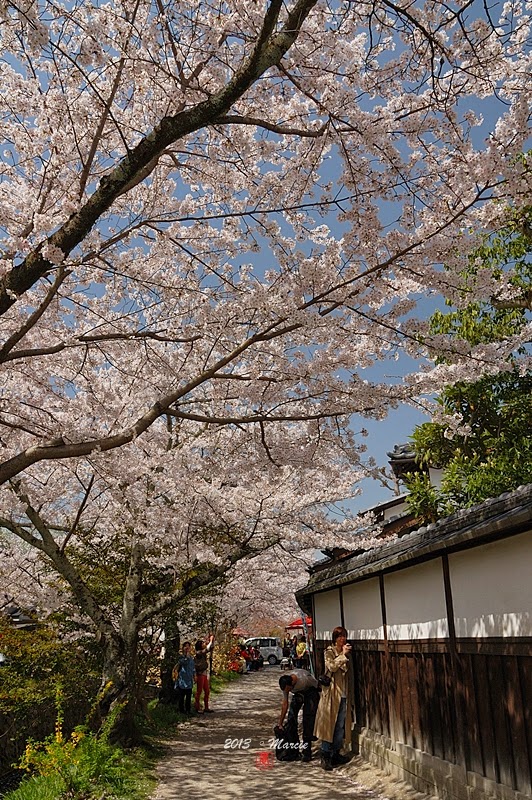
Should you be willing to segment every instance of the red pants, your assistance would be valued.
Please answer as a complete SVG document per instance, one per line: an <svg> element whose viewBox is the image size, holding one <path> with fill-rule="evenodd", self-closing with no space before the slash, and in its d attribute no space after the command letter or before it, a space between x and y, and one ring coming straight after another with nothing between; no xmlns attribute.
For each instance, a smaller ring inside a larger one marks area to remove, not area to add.
<svg viewBox="0 0 532 800"><path fill-rule="evenodd" d="M210 693L209 678L207 674L200 674L196 676L196 685L195 706L195 710L198 711L200 710L200 699L203 691L204 697L204 708L208 710L209 704L209 695Z"/></svg>

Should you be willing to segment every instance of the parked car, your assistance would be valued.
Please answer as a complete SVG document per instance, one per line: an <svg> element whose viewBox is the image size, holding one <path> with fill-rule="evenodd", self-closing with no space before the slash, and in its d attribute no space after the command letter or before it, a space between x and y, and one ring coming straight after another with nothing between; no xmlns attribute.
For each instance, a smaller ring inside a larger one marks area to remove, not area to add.
<svg viewBox="0 0 532 800"><path fill-rule="evenodd" d="M283 652L278 639L271 637L257 637L255 638L250 638L245 641L245 645L257 648L264 659L266 661L271 665L279 664L283 657Z"/></svg>

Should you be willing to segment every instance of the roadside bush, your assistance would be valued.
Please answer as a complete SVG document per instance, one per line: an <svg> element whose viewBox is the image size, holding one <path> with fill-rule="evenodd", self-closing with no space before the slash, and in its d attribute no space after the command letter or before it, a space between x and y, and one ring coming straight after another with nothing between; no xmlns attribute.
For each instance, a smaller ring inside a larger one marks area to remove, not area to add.
<svg viewBox="0 0 532 800"><path fill-rule="evenodd" d="M33 630L22 630L13 628L8 620L0 617L0 649L7 659L0 669L0 737L3 745L0 751L0 775L11 768L12 764L22 756L28 739L41 740L53 732L56 720L56 697L60 686L64 730L69 733L86 718L99 684L99 672L96 653L91 652L91 641L64 642L60 640L54 630L42 625Z"/></svg>
<svg viewBox="0 0 532 800"><path fill-rule="evenodd" d="M185 719L176 708L155 700L149 703L147 717L142 723L147 737L142 747L127 751L109 743L109 736L114 724L114 717L121 712L119 706L111 713L98 735L83 726L76 727L67 737L63 733L63 715L61 705L61 692L56 695L57 715L54 732L41 742L28 741L18 767L28 774L19 787L5 795L5 800L104 800L144 800L152 794L156 784L155 773L155 762L163 755L157 737L171 730L175 731L175 724ZM225 684L240 677L231 671L211 678L212 692L220 692Z"/></svg>
<svg viewBox="0 0 532 800"><path fill-rule="evenodd" d="M49 740L39 747L31 744L24 758L24 762L37 772L24 780L18 788L5 796L5 800L90 800L94 799L118 800L144 800L155 786L155 780L151 777L153 766L145 750L125 751L97 738L95 734L90 733L79 740L68 740L62 743Z"/></svg>
<svg viewBox="0 0 532 800"><path fill-rule="evenodd" d="M17 789L6 795L6 800L88 800L104 797L108 800L132 800L145 798L154 784L147 750L124 751L118 747L109 743L108 736L114 724L114 717L122 710L118 707L109 716L103 729L98 735L81 727L76 728L68 738L63 735L61 709L58 709L55 732L39 744L29 740L18 768L27 772L28 776Z"/></svg>

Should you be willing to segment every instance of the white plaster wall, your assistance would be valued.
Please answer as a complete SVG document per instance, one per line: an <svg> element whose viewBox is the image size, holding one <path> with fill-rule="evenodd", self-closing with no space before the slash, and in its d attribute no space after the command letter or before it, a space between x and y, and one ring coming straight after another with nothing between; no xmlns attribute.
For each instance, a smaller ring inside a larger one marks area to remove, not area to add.
<svg viewBox="0 0 532 800"><path fill-rule="evenodd" d="M430 481L433 487L438 489L441 488L443 476L443 469L433 468L435 467L429 467L429 475Z"/></svg>
<svg viewBox="0 0 532 800"><path fill-rule="evenodd" d="M379 582L378 578L371 578L364 581L344 587L343 594L344 619L349 639L376 640L384 638L381 607Z"/></svg>
<svg viewBox="0 0 532 800"><path fill-rule="evenodd" d="M532 531L450 555L449 560L456 633L458 637L483 637L496 636L501 637L532 636Z"/></svg>
<svg viewBox="0 0 532 800"><path fill-rule="evenodd" d="M384 522L388 521L394 517L401 514L407 510L407 505L405 500L389 508L384 510L383 514L383 518Z"/></svg>
<svg viewBox="0 0 532 800"><path fill-rule="evenodd" d="M317 594L314 597L314 625L315 635L317 640L330 640L332 637L332 630L341 624L341 611L339 590L334 590Z"/></svg>
<svg viewBox="0 0 532 800"><path fill-rule="evenodd" d="M437 558L431 561L388 574L384 576L388 638L391 640L448 638L448 626L441 559Z"/></svg>

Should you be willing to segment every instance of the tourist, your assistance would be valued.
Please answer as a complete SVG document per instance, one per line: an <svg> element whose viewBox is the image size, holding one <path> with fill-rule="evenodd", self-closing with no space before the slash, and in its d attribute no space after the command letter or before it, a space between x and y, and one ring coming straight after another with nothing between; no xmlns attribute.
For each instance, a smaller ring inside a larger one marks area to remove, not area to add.
<svg viewBox="0 0 532 800"><path fill-rule="evenodd" d="M285 732L287 741L299 745L298 728L298 715L301 708L303 708L303 732L302 761L309 762L312 756L311 747L317 708L319 700L318 681L307 670L295 669L289 673L282 676L279 680L279 685L283 692L283 698L279 722L279 728ZM287 709L288 714L286 727L284 723ZM289 706L289 698L290 692L293 696Z"/></svg>
<svg viewBox="0 0 532 800"><path fill-rule="evenodd" d="M191 714L191 698L195 672L195 665L193 656L191 654L191 643L187 641L183 643L182 652L174 669L176 676L174 687L177 692L178 698L178 706L180 713Z"/></svg>
<svg viewBox="0 0 532 800"><path fill-rule="evenodd" d="M207 644L202 639L198 639L195 644L195 655L194 660L196 676L196 686L195 707L196 713L201 713L200 703L202 694L204 706L203 711L206 713L212 713L212 709L209 708L210 685L209 681L210 673L209 661L208 657L213 648L214 636L211 635Z"/></svg>
<svg viewBox="0 0 532 800"><path fill-rule="evenodd" d="M316 736L322 740L321 749L321 766L329 772L335 766L346 763L351 759L339 753L343 745L346 733L351 731L351 708L352 700L350 696L349 675L349 655L351 651L351 645L347 644L347 631L343 626L337 626L332 633L332 645L326 648L324 656L325 664L325 673L330 679L330 685L322 687L321 696L316 719L315 730Z"/></svg>
<svg viewBox="0 0 532 800"><path fill-rule="evenodd" d="M298 643L296 647L296 660L295 667L302 669L307 669L307 645L302 634L299 639Z"/></svg>

